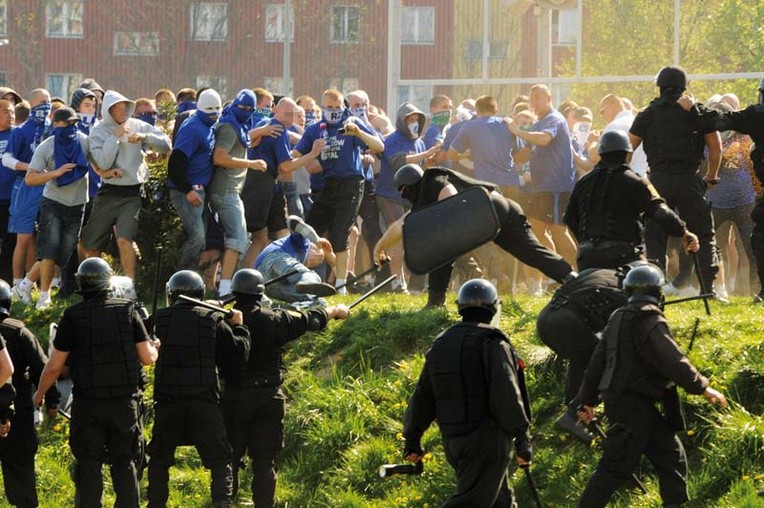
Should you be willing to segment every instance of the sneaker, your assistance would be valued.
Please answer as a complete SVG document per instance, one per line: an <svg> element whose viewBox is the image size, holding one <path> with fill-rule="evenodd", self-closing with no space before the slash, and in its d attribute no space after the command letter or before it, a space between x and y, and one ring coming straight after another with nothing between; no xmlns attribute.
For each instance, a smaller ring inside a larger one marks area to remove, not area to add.
<svg viewBox="0 0 764 508"><path fill-rule="evenodd" d="M661 288L661 290L664 296L677 296L679 292L679 291L673 284L669 282L670 283L663 284Z"/></svg>
<svg viewBox="0 0 764 508"><path fill-rule="evenodd" d="M567 411L555 421L554 426L556 429L565 431L571 434L576 439L586 444L590 444L593 440L593 436L578 420L576 416Z"/></svg>
<svg viewBox="0 0 764 508"><path fill-rule="evenodd" d="M764 303L764 291L763 291L758 294L754 296L752 303L755 304L760 304Z"/></svg>
<svg viewBox="0 0 764 508"><path fill-rule="evenodd" d="M35 306L36 310L42 310L50 308L53 304L51 299L49 295L40 295Z"/></svg>
<svg viewBox="0 0 764 508"><path fill-rule="evenodd" d="M342 295L347 295L348 293L348 291L347 286L345 286L337 288L337 294Z"/></svg>
<svg viewBox="0 0 764 508"><path fill-rule="evenodd" d="M22 288L19 284L14 285L11 291L13 298L21 302L26 305L30 304L32 300L31 293L31 288L27 289Z"/></svg>

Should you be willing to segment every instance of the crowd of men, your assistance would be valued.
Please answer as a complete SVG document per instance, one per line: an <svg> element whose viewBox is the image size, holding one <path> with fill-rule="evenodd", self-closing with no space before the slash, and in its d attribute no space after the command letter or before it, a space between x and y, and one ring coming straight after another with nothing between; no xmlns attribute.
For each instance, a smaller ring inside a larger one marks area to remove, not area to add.
<svg viewBox="0 0 764 508"><path fill-rule="evenodd" d="M154 98L133 100L86 79L66 104L42 89L32 90L27 103L12 89L0 89L0 141L4 232L0 270L12 277L13 287L0 283L0 311L14 339L0 359L0 377L10 378L20 340L35 353L28 370L38 392L23 391L16 415L2 421L3 444L36 441L28 420L35 406L59 407L56 379L67 374L72 377L71 438L78 506L101 506L103 463L109 462L118 506L138 506L138 477L143 470L141 396L146 381L142 366L156 363L154 435L148 446L149 507L167 505L170 468L177 445L194 444L211 475L214 506L230 506L238 486L238 459L248 453L253 467L252 493L256 507L273 505L276 453L283 444L283 347L290 341L348 315L345 305L330 306L299 291L324 286L342 293L358 282L352 274L361 249L368 265L388 260L397 280L391 291L407 292L408 270L428 274L428 306L443 306L454 266L470 264L471 254L503 290L544 294L547 275L560 287L538 322L540 339L570 361L565 390L566 411L556 425L586 441L596 405L601 399L614 429L636 429L627 438L614 431L599 466L582 497L581 506L604 506L615 489L629 480L643 452L659 468L663 501L672 506L686 502L686 459L675 434L682 424L656 412L656 402L673 403L677 384L715 404L727 404L675 345L660 307L663 297L689 286L694 268L701 291L720 300L736 278L729 268L724 284L719 278L718 242L729 253L737 249L729 231L719 238L713 221L734 223L753 273L764 274L760 213L753 209L758 178L764 177L764 157L747 136L762 147L764 80L759 87L759 104L742 110L734 94L714 96L704 106L685 96L688 76L679 67L663 67L655 80L661 95L640 112L627 99L607 94L598 107L608 127L595 133L591 110L571 103L555 109L548 86L536 85L513 102L510 116L500 116L497 100L487 94L454 107L449 96L432 97L429 116L410 103L401 104L392 121L361 91L324 90L320 99L277 97L262 88L240 90L227 105L215 89L158 90ZM448 505L509 506L513 501L505 479L512 441L522 467L531 464L530 405L522 381L522 364L505 335L493 325L499 309L496 286L485 280L470 280L462 286L457 300L464 322L446 331L434 342L405 418L406 458L421 461L420 437L433 420L439 421L448 460L457 471L457 492ZM115 241L122 271L131 280L137 272L136 237L150 158L166 157L169 198L184 230L177 271L167 284L168 306L147 319L133 301L113 298L112 268L99 256ZM33 285L38 284L37 309L50 307L53 282L60 277L60 294L75 290L66 281L73 265L82 301L67 308L53 340L50 361L20 322L9 322L11 298L30 304ZM5 476L7 498L16 506L36 506L33 452ZM270 310L265 305L266 282L257 269L284 280L270 296L287 301L311 300L304 310ZM670 236L681 238L674 281L665 282ZM236 298L234 310L211 309L198 301L208 294ZM464 217L435 218L468 202ZM487 235L467 245L465 227ZM5 454L2 464L18 462L18 454ZM618 295L600 302L605 287ZM219 263L204 279L197 271ZM528 266L524 271L504 250ZM561 322L571 336L560 338ZM617 460L628 449L630 461ZM16 121L27 107L28 119Z"/></svg>

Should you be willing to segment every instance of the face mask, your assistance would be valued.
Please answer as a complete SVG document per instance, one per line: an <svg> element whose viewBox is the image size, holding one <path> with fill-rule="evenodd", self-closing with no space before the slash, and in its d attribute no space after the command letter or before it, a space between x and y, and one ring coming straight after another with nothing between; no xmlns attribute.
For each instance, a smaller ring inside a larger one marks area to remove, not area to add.
<svg viewBox="0 0 764 508"><path fill-rule="evenodd" d="M343 108L322 108L322 112L323 116L328 124L333 126L339 124L342 120L343 112L344 112Z"/></svg>
<svg viewBox="0 0 764 508"><path fill-rule="evenodd" d="M419 136L419 122L413 122L408 124L408 127L411 134L414 138L418 138Z"/></svg>
<svg viewBox="0 0 764 508"><path fill-rule="evenodd" d="M256 107L253 111L252 114L253 114L260 117L269 117L271 114L271 108L265 108L267 107L260 108Z"/></svg>
<svg viewBox="0 0 764 508"><path fill-rule="evenodd" d="M197 109L197 114L204 125L208 126L212 126L217 120L218 116L218 112L210 113L206 113Z"/></svg>
<svg viewBox="0 0 764 508"><path fill-rule="evenodd" d="M357 108L351 108L350 110L350 114L355 117L361 118L365 118L366 116L366 108L367 107L364 106Z"/></svg>
<svg viewBox="0 0 764 508"><path fill-rule="evenodd" d="M89 128L93 126L95 122L96 117L95 113L93 114L88 114L78 113L78 115L80 119L81 124L85 127Z"/></svg>
<svg viewBox="0 0 764 508"><path fill-rule="evenodd" d="M451 116L451 110L447 111L444 111L433 114L431 118L431 124L436 125L441 127L446 125L450 122Z"/></svg>
<svg viewBox="0 0 764 508"><path fill-rule="evenodd" d="M143 113L137 116L137 118L153 126L156 124L157 115L152 113Z"/></svg>
<svg viewBox="0 0 764 508"><path fill-rule="evenodd" d="M36 124L40 125L44 124L46 120L50 113L52 107L50 102L45 102L38 105L30 109L30 117Z"/></svg>
<svg viewBox="0 0 764 508"><path fill-rule="evenodd" d="M65 127L57 127L53 129L53 133L56 141L62 141L66 142L74 139L77 135L77 131L76 124L72 124Z"/></svg>
<svg viewBox="0 0 764 508"><path fill-rule="evenodd" d="M305 125L306 127L311 125L317 122L318 120L317 116L316 115L313 110L307 110L305 114Z"/></svg>
<svg viewBox="0 0 764 508"><path fill-rule="evenodd" d="M237 120L241 123L245 123L249 120L252 115L252 110L248 110L240 108L235 106L231 106L233 114Z"/></svg>
<svg viewBox="0 0 764 508"><path fill-rule="evenodd" d="M591 124L588 122L576 122L573 126L572 136L574 140L581 144L587 140L589 132L591 128Z"/></svg>

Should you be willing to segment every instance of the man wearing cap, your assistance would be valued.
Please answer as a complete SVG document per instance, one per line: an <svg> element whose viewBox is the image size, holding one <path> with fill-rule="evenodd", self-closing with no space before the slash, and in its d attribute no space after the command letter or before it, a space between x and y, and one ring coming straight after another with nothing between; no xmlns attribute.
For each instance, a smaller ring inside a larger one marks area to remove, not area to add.
<svg viewBox="0 0 764 508"><path fill-rule="evenodd" d="M178 265L182 269L198 269L201 253L205 244L205 226L203 217L206 189L213 177L213 149L215 145L215 134L212 128L221 113L222 103L219 93L212 89L207 89L198 96L196 112L183 122L179 130L168 164L168 185L173 206L179 215L185 234L185 240L181 248Z"/></svg>
<svg viewBox="0 0 764 508"><path fill-rule="evenodd" d="M81 233L87 257L99 256L104 249L115 226L121 265L125 275L134 279L136 271L136 255L132 244L137 232L141 200L142 187L148 178L148 167L145 161L145 151L149 149L159 153L167 153L170 149L170 138L160 129L132 117L135 103L114 90L110 90L105 93L102 110L103 120L90 131L90 146L94 167L104 181L94 201L91 217Z"/></svg>
<svg viewBox="0 0 764 508"><path fill-rule="evenodd" d="M58 109L53 115L53 135L41 143L35 151L25 178L26 184L30 186L44 186L39 219L40 228L37 240L37 257L41 260L40 273L41 282L40 293L36 307L39 309L48 307L52 304L49 292L56 265L63 266L75 248L81 227L85 204L88 199L88 137L77 130L77 124L80 120L76 112L71 108L65 106Z"/></svg>

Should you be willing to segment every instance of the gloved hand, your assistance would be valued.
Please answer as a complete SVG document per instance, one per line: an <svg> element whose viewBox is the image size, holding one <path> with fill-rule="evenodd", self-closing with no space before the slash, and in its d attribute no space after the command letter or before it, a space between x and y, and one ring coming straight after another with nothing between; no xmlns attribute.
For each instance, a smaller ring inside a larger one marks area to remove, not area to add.
<svg viewBox="0 0 764 508"><path fill-rule="evenodd" d="M521 465L530 464L532 458L533 450L530 438L527 434L523 436L515 438L515 448L518 461Z"/></svg>
<svg viewBox="0 0 764 508"><path fill-rule="evenodd" d="M421 446L420 440L407 439L404 446L403 455L405 459L411 462L416 462L420 461L423 457L425 453Z"/></svg>

